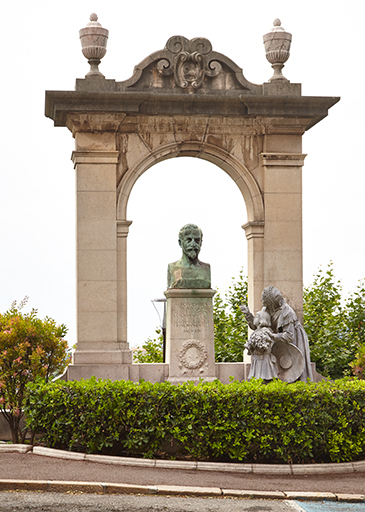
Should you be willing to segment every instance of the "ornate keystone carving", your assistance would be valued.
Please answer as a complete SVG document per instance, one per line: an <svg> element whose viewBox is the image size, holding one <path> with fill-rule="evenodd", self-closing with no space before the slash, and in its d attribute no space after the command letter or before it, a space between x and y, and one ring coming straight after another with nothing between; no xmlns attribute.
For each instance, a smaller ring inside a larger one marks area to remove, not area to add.
<svg viewBox="0 0 365 512"><path fill-rule="evenodd" d="M212 51L212 46L209 40L202 38L196 38L189 40L181 36L173 36L167 42L165 48L172 56L161 59L157 64L157 70L162 75L169 75L174 74L174 78L177 85L182 88L193 87L195 90L201 87L205 77L215 77L221 72L222 68L221 63L209 57Z"/></svg>

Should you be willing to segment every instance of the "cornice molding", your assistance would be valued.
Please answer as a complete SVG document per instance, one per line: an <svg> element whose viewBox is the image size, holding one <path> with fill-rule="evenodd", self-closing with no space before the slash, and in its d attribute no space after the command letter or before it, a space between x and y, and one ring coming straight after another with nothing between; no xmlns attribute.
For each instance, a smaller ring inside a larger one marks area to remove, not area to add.
<svg viewBox="0 0 365 512"><path fill-rule="evenodd" d="M247 240L249 240L255 238L263 238L264 236L264 230L265 222L263 221L252 221L245 223L242 227L245 231L246 236Z"/></svg>
<svg viewBox="0 0 365 512"><path fill-rule="evenodd" d="M308 155L300 153L272 153L264 152L260 154L260 160L262 165L267 167L280 166L287 166L294 167L292 166L303 167L305 158Z"/></svg>
<svg viewBox="0 0 365 512"><path fill-rule="evenodd" d="M124 114L169 115L181 115L185 116L200 115L236 117L259 117L263 123L266 118L275 118L274 122L280 125L284 125L286 119L296 119L299 131L305 131L328 115L328 109L338 102L340 98L326 97L295 97L246 95L238 91L220 91L202 94L197 91L193 94L161 92L155 90L147 92L139 92L128 90L119 92L46 91L46 98L45 115L54 121L55 126L65 126L69 127L70 119L75 119L75 114L110 116L112 114L117 117ZM104 128L108 131L114 131L118 121L116 120Z"/></svg>
<svg viewBox="0 0 365 512"><path fill-rule="evenodd" d="M120 238L127 238L127 237L129 233L129 228L133 221L121 220L117 220L117 237Z"/></svg>
<svg viewBox="0 0 365 512"><path fill-rule="evenodd" d="M119 158L119 151L72 151L71 159L74 164L74 169L79 164L118 164Z"/></svg>

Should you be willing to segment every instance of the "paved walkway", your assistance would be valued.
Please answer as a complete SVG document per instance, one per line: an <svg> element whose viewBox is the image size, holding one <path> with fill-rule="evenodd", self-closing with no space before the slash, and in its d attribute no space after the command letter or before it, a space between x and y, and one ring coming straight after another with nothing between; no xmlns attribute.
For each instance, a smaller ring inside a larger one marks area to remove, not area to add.
<svg viewBox="0 0 365 512"><path fill-rule="evenodd" d="M177 495L201 497L258 498L289 500L299 499L354 503L360 502L365 509L365 462L342 464L318 464L300 466L203 463L176 461L169 461L88 455L40 447L32 448L26 445L0 445L0 492L19 489L32 490L110 494L134 493L156 495Z"/></svg>

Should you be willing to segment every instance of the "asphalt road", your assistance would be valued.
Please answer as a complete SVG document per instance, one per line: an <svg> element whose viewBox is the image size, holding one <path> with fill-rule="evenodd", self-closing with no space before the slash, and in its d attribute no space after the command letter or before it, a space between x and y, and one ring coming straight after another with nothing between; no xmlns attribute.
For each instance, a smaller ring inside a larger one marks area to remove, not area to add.
<svg viewBox="0 0 365 512"><path fill-rule="evenodd" d="M67 494L40 492L0 492L0 512L125 512L250 512L365 512L365 503L313 502L303 502L284 500L265 500L222 498L203 498L129 495L114 495L110 496L91 494Z"/></svg>
<svg viewBox="0 0 365 512"><path fill-rule="evenodd" d="M365 503L349 503L327 502L296 502L304 512L364 512L365 508ZM299 508L298 512L301 512Z"/></svg>
<svg viewBox="0 0 365 512"><path fill-rule="evenodd" d="M227 498L191 498L156 496L147 496L115 495L111 496L101 495L79 494L74 495L53 493L0 492L0 512L33 512L37 511L46 512L134 512L240 512L244 511L257 512L299 512L300 508L296 507L295 502L276 500L250 500Z"/></svg>

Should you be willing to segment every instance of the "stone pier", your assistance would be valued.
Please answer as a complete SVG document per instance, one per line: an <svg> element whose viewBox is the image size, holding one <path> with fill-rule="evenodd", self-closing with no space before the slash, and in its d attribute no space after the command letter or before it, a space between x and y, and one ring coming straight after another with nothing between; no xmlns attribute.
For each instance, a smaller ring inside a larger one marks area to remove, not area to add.
<svg viewBox="0 0 365 512"><path fill-rule="evenodd" d="M165 292L167 300L166 362L169 366L169 381L175 383L185 382L189 380L197 381L201 378L207 381L213 381L216 377L214 354L214 340L213 307L212 301L215 291L210 289L170 289Z"/></svg>

